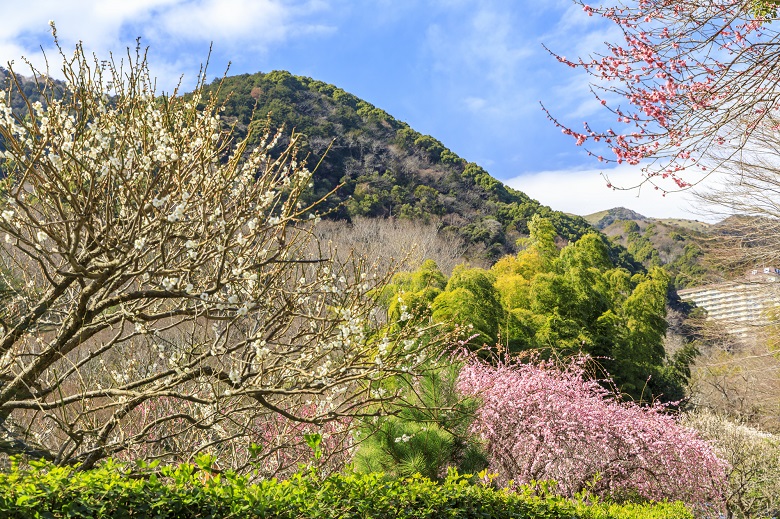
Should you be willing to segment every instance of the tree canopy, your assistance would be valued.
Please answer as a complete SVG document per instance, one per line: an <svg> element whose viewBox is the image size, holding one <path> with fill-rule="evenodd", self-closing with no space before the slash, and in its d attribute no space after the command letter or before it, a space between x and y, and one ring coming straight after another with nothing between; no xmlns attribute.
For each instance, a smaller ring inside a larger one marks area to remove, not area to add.
<svg viewBox="0 0 780 519"><path fill-rule="evenodd" d="M591 233L559 249L555 242L556 230L548 220L535 215L529 224L531 235L522 242L523 250L516 255L504 256L489 269L475 268L463 265L455 269L444 287L431 262L415 273L403 275L391 285L403 307L427 315L440 322L455 322L471 328L473 346L500 346L514 352L532 350L551 356L591 355L602 365L622 391L633 398L649 400L656 396L675 401L682 396L685 379L665 368L668 361L663 345L666 330L665 307L670 276L660 268L654 268L645 274L634 274L612 262L606 240L602 235ZM411 279L430 280L413 286Z"/></svg>

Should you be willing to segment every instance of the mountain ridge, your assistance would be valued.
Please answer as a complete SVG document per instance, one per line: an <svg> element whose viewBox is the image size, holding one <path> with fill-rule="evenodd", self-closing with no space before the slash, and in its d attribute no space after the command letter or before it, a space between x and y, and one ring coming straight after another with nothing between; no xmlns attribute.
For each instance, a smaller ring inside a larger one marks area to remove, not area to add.
<svg viewBox="0 0 780 519"><path fill-rule="evenodd" d="M563 242L575 240L594 230L584 218L553 210L518 190L506 186L477 164L464 160L432 136L421 134L383 110L334 85L283 71L273 71L266 73L245 74L216 79L206 87L207 92L217 93L225 107L223 114L226 120L235 124L239 137L256 130L269 121L272 126L291 128L304 135L303 151L310 154L312 163L320 164L315 176L312 197L317 197L341 187L328 203L335 216L348 220L357 216L406 218L437 222L442 233L455 233L472 246L472 252L490 261L518 250L517 241L528 235L528 222L535 213L551 220ZM633 271L641 268L620 245L611 243L610 254L616 263Z"/></svg>

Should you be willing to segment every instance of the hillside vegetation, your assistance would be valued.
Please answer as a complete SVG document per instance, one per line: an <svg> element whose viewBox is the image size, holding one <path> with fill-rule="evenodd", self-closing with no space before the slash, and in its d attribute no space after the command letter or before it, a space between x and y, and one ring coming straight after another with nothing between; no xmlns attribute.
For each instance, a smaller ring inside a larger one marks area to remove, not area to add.
<svg viewBox="0 0 780 519"><path fill-rule="evenodd" d="M662 267L670 274L674 287L678 289L709 283L717 279L719 274L715 267L707 262L705 251L707 242L718 231L718 227L692 220L676 219L659 219L649 218L628 209L619 207L585 216L585 220L609 237L612 243L626 249L636 261L642 264L645 268Z"/></svg>
<svg viewBox="0 0 780 519"><path fill-rule="evenodd" d="M313 199L341 186L327 203L343 219L357 216L405 218L439 223L441 233L454 233L463 238L470 247L471 254L494 260L506 253L516 251L516 240L529 234L528 222L535 213L551 221L564 241L576 240L591 229L583 218L555 211L522 193L506 186L477 164L465 161L432 136L421 134L381 109L333 85L281 71L229 77L208 86L206 91L219 89L219 98L225 102L224 118L235 123L239 137L251 129L264 126L269 118L273 127L281 125L304 135L303 150L310 153L309 164L319 164L314 177ZM637 267L621 247L613 246L610 253L614 261L633 270Z"/></svg>

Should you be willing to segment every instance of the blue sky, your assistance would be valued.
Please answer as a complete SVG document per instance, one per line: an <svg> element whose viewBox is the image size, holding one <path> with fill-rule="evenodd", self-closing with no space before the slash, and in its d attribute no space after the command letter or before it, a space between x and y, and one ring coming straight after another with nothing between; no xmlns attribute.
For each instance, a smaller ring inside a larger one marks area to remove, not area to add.
<svg viewBox="0 0 780 519"><path fill-rule="evenodd" d="M616 40L615 29L587 16L569 0L193 0L34 0L3 7L3 22L0 26L0 64L15 59L15 68L22 72L21 55L41 65L41 46L53 60L48 21L55 20L63 48L71 48L78 39L102 58L110 52L121 54L139 38L148 49L152 69L162 89L171 89L181 75L185 86L192 84L213 43L209 77L220 76L231 61L230 75L282 69L332 83L376 105L421 132L436 137L457 154L486 168L492 175L554 208L581 215L616 206L626 206L648 216L704 218L691 210L690 194L661 196L646 185L641 191L609 191L601 174L606 173L614 185L630 187L642 180L638 168L605 169L546 120L538 102L542 101L558 117L578 129L584 120L610 124L589 92L588 78L554 60L541 43L568 57L597 52L604 40Z"/></svg>

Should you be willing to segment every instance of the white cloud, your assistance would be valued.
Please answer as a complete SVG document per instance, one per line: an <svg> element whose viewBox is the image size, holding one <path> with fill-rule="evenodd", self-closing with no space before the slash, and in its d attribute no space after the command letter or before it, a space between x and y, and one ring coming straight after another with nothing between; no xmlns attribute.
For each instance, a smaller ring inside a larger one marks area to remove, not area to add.
<svg viewBox="0 0 780 519"><path fill-rule="evenodd" d="M325 8L324 2L284 2L277 0L196 0L189 2L180 2L158 11L152 21L152 26L157 36L182 38L188 40L206 40L238 42L251 47L264 46L303 33L327 30L327 27L301 21L310 15Z"/></svg>
<svg viewBox="0 0 780 519"><path fill-rule="evenodd" d="M178 0L140 0L129 2L107 2L103 0L80 0L68 1L45 0L40 2L24 3L16 3L11 6L3 6L3 16L4 22L0 27L0 42L16 42L23 41L29 50L37 49L40 45L51 47L51 40L47 35L49 30L48 23L50 19L57 23L59 35L66 43L82 40L88 45L104 49L117 42L118 35L123 25L135 21L140 22L145 21L152 10L174 3Z"/></svg>
<svg viewBox="0 0 780 519"><path fill-rule="evenodd" d="M672 192L663 196L662 190L656 190L649 182L641 185L642 177L639 167L629 166L620 166L611 170L580 169L533 172L505 180L506 184L525 193L556 210L579 215L586 215L616 207L625 207L648 217L661 218L680 218L704 220L708 218L702 210L698 209L693 191ZM609 182L620 189L612 189L607 186L607 179L601 172L607 173ZM673 186L663 186L671 190Z"/></svg>
<svg viewBox="0 0 780 519"><path fill-rule="evenodd" d="M0 26L0 63L19 59L23 54L39 68L43 67L42 46L52 62L56 52L49 32L48 21L54 19L64 52L70 53L77 41L83 41L87 52L94 52L103 60L112 51L119 59L126 54L126 48L135 46L135 38L140 36L142 45L151 47L150 59L153 74L158 75L162 88L171 89L182 72L195 75L201 62L207 58L208 45L212 41L216 50L223 53L237 48L246 53L267 51L268 47L306 34L327 32L334 29L311 20L318 14L328 9L329 2L322 0L135 0L122 2L103 0L44 0L31 3L16 3L3 7L3 22Z"/></svg>

